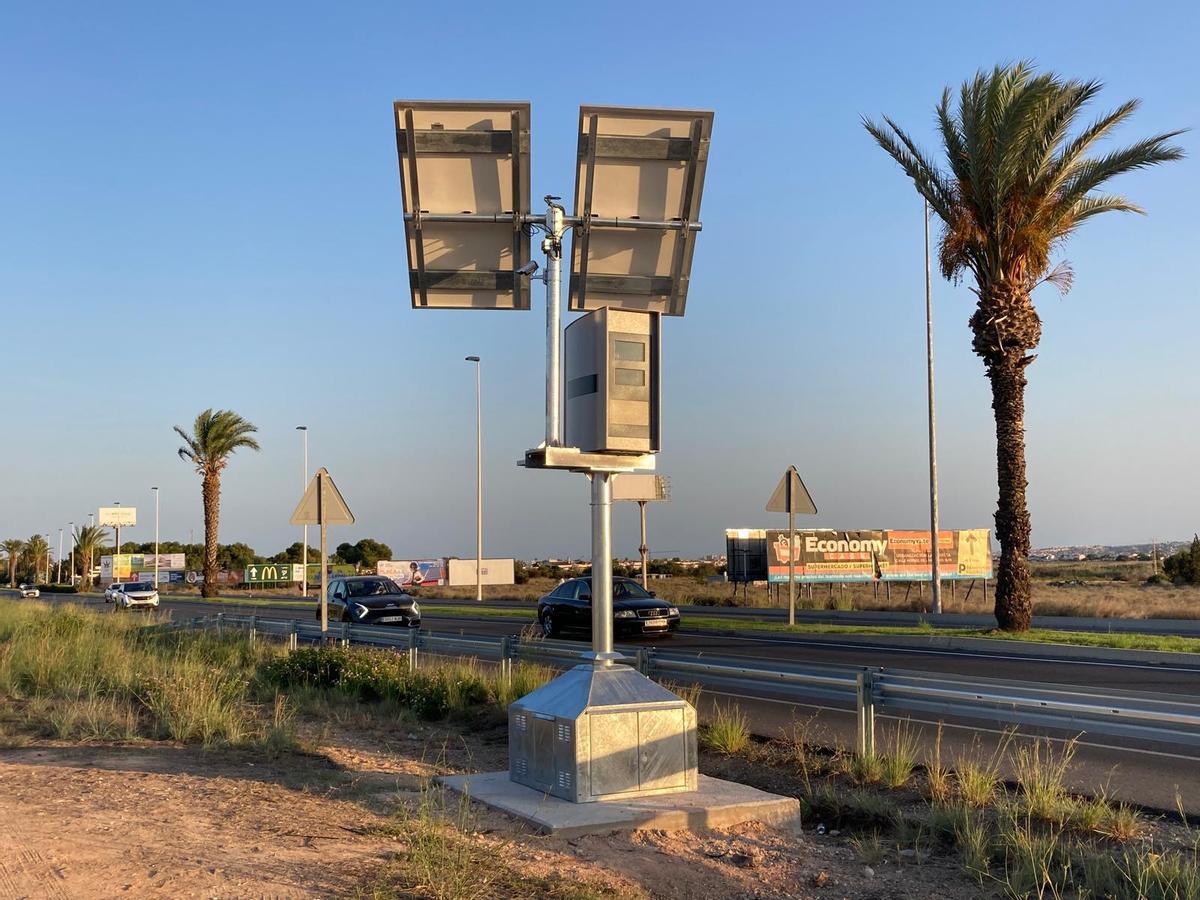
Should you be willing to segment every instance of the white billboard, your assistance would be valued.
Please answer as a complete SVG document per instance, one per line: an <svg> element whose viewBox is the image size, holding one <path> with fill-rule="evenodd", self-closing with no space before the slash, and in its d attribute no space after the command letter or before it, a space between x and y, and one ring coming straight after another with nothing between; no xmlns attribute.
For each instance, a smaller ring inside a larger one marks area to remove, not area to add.
<svg viewBox="0 0 1200 900"><path fill-rule="evenodd" d="M136 526L136 507L121 507L101 507L98 511L98 524L103 527L131 527Z"/></svg>
<svg viewBox="0 0 1200 900"><path fill-rule="evenodd" d="M498 558L496 559L483 559L480 568L481 580L483 584L500 585L510 585L515 584L514 558ZM447 559L448 584L452 586L476 585L476 561L472 559Z"/></svg>

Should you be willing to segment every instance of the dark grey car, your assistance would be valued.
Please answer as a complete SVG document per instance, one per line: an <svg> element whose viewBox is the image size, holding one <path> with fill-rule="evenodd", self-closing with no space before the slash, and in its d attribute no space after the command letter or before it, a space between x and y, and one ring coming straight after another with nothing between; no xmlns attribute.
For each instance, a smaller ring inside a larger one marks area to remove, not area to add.
<svg viewBox="0 0 1200 900"><path fill-rule="evenodd" d="M375 625L395 625L415 628L420 626L420 609L415 597L406 593L392 579L381 576L345 576L332 578L328 587L328 615L330 620ZM315 614L319 621L320 613L319 607Z"/></svg>

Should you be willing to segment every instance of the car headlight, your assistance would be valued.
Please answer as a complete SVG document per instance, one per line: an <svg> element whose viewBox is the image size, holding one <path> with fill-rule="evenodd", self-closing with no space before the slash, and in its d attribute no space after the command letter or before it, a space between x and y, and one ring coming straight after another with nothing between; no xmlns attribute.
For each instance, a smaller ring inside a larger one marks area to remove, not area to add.
<svg viewBox="0 0 1200 900"><path fill-rule="evenodd" d="M679 609L676 607L670 607L667 611L668 616L672 617L679 616Z"/></svg>
<svg viewBox="0 0 1200 900"><path fill-rule="evenodd" d="M636 612L632 610L617 610L615 613L615 618L636 618Z"/></svg>
<svg viewBox="0 0 1200 900"><path fill-rule="evenodd" d="M420 614L420 609L418 603L414 601L411 606L410 611L410 615L416 616Z"/></svg>
<svg viewBox="0 0 1200 900"><path fill-rule="evenodd" d="M369 611L364 605L357 603L353 603L352 609L355 616L360 619L365 617Z"/></svg>

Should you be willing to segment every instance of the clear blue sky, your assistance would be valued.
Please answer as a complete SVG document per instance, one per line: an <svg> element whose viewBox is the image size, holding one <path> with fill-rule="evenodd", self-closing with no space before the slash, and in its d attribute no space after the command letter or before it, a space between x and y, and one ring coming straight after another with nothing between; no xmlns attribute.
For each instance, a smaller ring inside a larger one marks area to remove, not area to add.
<svg viewBox="0 0 1200 900"><path fill-rule="evenodd" d="M550 17L525 4L278 3L8 4L0 13L0 297L4 371L0 538L50 532L116 499L143 511L130 539L152 538L151 485L162 486L163 537L201 536L199 479L176 456L172 424L187 425L203 407L231 407L259 425L263 453L236 456L225 475L221 536L272 553L299 537L285 522L301 490L300 422L310 425L312 465L328 467L360 520L332 540L378 536L400 555L473 554L473 378L464 354L484 357L487 554L520 556L588 553L587 489L581 476L523 471L514 462L542 436L543 313L414 312L409 305L391 104L396 97L529 99L533 105L533 194L569 193L579 103L703 107L717 112L687 318L665 321L664 472L672 477L675 502L651 511L651 541L657 553L721 553L726 526L774 524L761 508L784 467L796 463L822 511L811 523L829 527L920 527L927 524L921 209L910 183L864 133L858 117L888 113L932 146L932 108L942 89L984 66L1025 57L1070 76L1104 79L1103 108L1137 96L1145 103L1123 138L1200 124L1195 48L1200 19L1195 3L1106 3L900 4L560 4ZM1182 538L1200 527L1198 376L1200 146L1195 132L1182 138L1190 159L1117 182L1150 216L1112 216L1087 225L1066 250L1078 274L1071 295L1038 292L1045 336L1030 378L1027 425L1035 545ZM938 279L935 286L943 521L946 527L991 527L996 489L990 395L966 327L973 295ZM617 513L616 550L632 555L637 543L635 506Z"/></svg>

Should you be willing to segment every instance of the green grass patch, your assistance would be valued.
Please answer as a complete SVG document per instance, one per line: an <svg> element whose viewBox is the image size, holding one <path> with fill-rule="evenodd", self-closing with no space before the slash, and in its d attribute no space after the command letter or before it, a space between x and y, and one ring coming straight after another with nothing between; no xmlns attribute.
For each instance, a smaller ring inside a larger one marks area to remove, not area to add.
<svg viewBox="0 0 1200 900"><path fill-rule="evenodd" d="M711 630L731 634L748 632L802 635L827 634L855 636L886 635L902 636L978 638L992 640L1136 650L1154 650L1171 652L1200 653L1200 639L1167 635L1077 632L1039 629L1016 633L985 629L937 628L926 622L915 626L868 626L808 623L789 626L785 623L753 619L738 619L736 626L731 626L729 618L686 616L681 627Z"/></svg>

